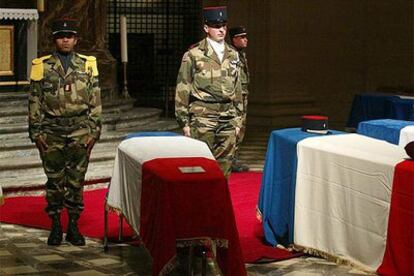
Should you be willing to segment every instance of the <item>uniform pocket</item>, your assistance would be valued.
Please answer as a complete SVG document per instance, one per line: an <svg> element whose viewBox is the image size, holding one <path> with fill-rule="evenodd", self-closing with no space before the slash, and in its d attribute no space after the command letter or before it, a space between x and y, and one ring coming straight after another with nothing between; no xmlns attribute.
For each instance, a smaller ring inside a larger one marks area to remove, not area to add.
<svg viewBox="0 0 414 276"><path fill-rule="evenodd" d="M76 93L76 99L77 103L81 103L86 104L89 102L89 96L88 92L89 82L89 76L87 73L80 71L76 71L75 78L74 78Z"/></svg>
<svg viewBox="0 0 414 276"><path fill-rule="evenodd" d="M57 96L57 86L52 83L54 82L48 81L44 81L42 85L42 89L45 95L53 96Z"/></svg>
<svg viewBox="0 0 414 276"><path fill-rule="evenodd" d="M42 85L43 101L44 105L48 107L51 110L60 109L59 96L58 82L55 83L51 81L44 81Z"/></svg>

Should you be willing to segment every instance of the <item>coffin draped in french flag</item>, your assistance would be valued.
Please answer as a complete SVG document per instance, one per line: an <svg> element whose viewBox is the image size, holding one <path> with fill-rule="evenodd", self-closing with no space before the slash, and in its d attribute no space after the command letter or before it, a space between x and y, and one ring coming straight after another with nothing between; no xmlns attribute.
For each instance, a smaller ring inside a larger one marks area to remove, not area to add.
<svg viewBox="0 0 414 276"><path fill-rule="evenodd" d="M374 138L386 141L390 143L404 147L410 142L414 140L414 121L409 121L390 119L381 119L377 120L372 120L360 122L358 126L357 133Z"/></svg>
<svg viewBox="0 0 414 276"><path fill-rule="evenodd" d="M175 267L176 247L187 247L191 245L202 245L208 248L217 248L208 252L208 258L216 264L214 268L218 274L231 275L246 275L227 182L211 152L205 143L185 136L132 136L118 145L114 168L106 202L108 208L115 210L123 215L131 227L140 237L153 259L152 275L166 275Z"/></svg>
<svg viewBox="0 0 414 276"><path fill-rule="evenodd" d="M265 236L268 241L277 244L292 245L300 250L354 265L368 271L376 271L384 275L414 275L414 161L408 160L403 148L384 141L357 134L323 135L305 135L295 128L274 132L273 155L278 155L275 146L282 146L284 142L289 141L286 145L291 147L290 155L296 155L292 157L284 156L284 161L292 163L289 168L291 173L273 173L265 170L259 202L259 209L262 214ZM267 161L280 162L281 158L271 158L268 150ZM273 168L281 168L274 164ZM289 192L283 192L284 187Z"/></svg>

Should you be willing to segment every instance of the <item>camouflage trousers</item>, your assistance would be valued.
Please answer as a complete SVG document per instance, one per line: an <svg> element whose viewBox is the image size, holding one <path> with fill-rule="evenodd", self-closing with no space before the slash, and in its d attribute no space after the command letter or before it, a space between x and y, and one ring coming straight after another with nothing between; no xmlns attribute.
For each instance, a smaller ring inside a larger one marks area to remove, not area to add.
<svg viewBox="0 0 414 276"><path fill-rule="evenodd" d="M236 141L235 128L230 122L229 118L212 118L193 116L190 123L191 137L203 141L208 145L226 178L228 178L231 172L231 166L235 150Z"/></svg>
<svg viewBox="0 0 414 276"><path fill-rule="evenodd" d="M235 153L234 158L236 160L238 158L241 145L244 139L246 131L247 113L248 95L249 94L243 94L243 112L244 110L242 117L242 125L240 129L239 135L237 138Z"/></svg>
<svg viewBox="0 0 414 276"><path fill-rule="evenodd" d="M79 214L84 210L83 195L83 191L82 182L84 181L89 161L87 150L86 141L89 135L84 135L71 138L59 135L57 136L48 133L45 140L48 147L46 151L41 154L44 171L47 176L46 191L46 196L47 206L45 210L49 215L59 213L63 207L67 208L69 214Z"/></svg>

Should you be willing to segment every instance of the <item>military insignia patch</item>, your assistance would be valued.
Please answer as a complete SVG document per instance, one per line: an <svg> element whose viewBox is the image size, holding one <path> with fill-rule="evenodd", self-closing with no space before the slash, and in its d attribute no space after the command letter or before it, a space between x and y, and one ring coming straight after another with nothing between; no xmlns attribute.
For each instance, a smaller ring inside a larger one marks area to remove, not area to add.
<svg viewBox="0 0 414 276"><path fill-rule="evenodd" d="M66 92L70 92L71 90L71 85L69 84L65 84L64 87L64 91Z"/></svg>
<svg viewBox="0 0 414 276"><path fill-rule="evenodd" d="M232 60L234 61L230 61L230 68L233 70L237 70L238 66L239 68L240 66L239 60Z"/></svg>

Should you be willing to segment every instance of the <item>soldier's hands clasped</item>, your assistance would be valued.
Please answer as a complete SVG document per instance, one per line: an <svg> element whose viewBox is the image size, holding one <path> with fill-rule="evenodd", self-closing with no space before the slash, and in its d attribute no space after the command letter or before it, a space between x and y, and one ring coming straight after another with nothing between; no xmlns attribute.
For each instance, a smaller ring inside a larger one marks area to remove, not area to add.
<svg viewBox="0 0 414 276"><path fill-rule="evenodd" d="M190 137L191 137L190 127L189 126L185 126L184 128L183 126L183 132L185 136Z"/></svg>
<svg viewBox="0 0 414 276"><path fill-rule="evenodd" d="M238 137L240 133L240 128L239 127L235 127L235 133L236 137Z"/></svg>
<svg viewBox="0 0 414 276"><path fill-rule="evenodd" d="M48 147L46 142L43 137L44 136L39 136L35 141L36 146L42 154L46 151Z"/></svg>
<svg viewBox="0 0 414 276"><path fill-rule="evenodd" d="M94 145L96 141L94 138L90 137L89 137L86 144L87 146L87 152L88 158L89 158Z"/></svg>

